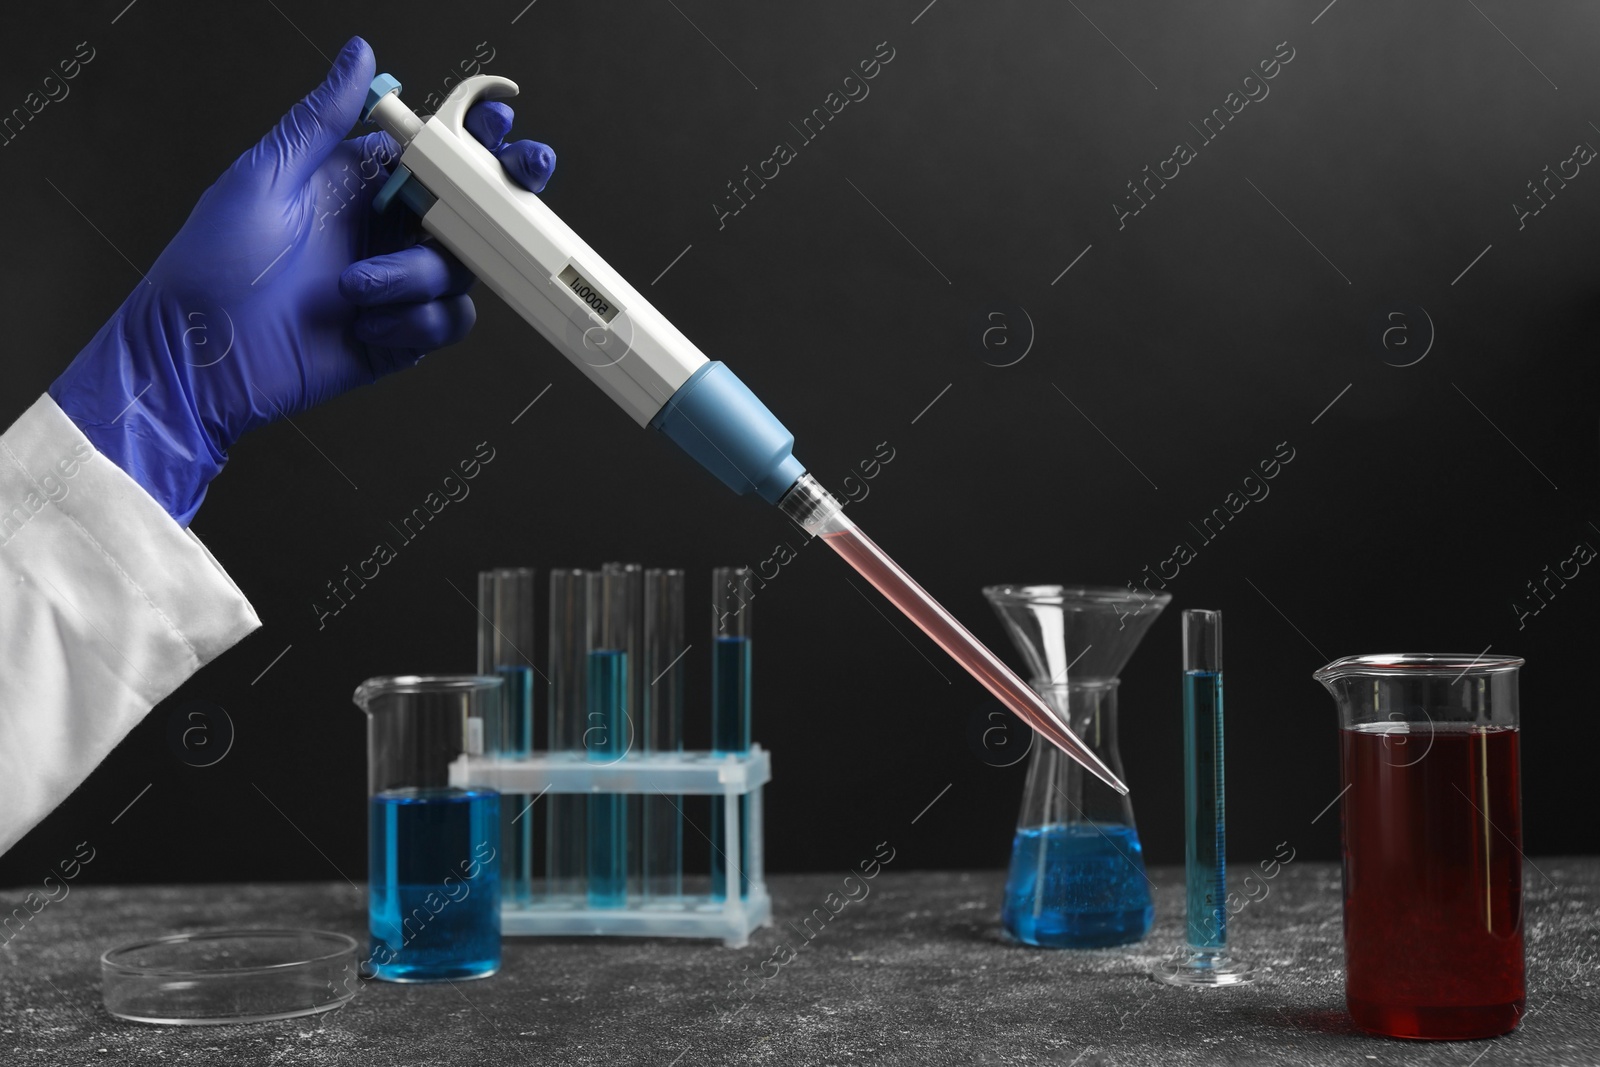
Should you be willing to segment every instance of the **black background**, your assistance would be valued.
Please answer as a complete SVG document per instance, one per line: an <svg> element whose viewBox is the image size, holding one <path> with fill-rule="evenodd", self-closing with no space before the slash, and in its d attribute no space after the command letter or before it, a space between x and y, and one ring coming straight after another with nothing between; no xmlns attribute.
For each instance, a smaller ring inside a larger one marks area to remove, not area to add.
<svg viewBox="0 0 1600 1067"><path fill-rule="evenodd" d="M885 441L896 453L851 513L979 635L1012 654L978 589L1000 581L1125 583L1157 563L1284 441L1296 458L1169 586L1176 598L1124 672L1122 750L1149 859L1182 862L1178 610L1217 607L1227 615L1230 853L1252 863L1288 840L1303 857L1336 857L1338 774L1333 706L1309 673L1339 654L1427 649L1524 655L1526 847L1535 856L1600 848L1585 786L1600 735L1589 685L1598 576L1586 568L1521 627L1512 602L1583 540L1597 545L1593 338L1600 281L1600 177L1587 168L1520 230L1514 209L1530 181L1600 136L1593 51L1600 11L1576 2L1121 4L901 0L895 3L605 2L183 4L113 0L8 15L0 43L0 112L8 112L85 39L97 56L0 156L10 253L1 264L7 423L31 404L124 296L216 175L320 79L344 39L361 32L416 106L487 42L493 72L519 81L518 134L548 141L561 159L545 200L712 357L726 360L798 436L798 456L833 488ZM487 292L473 337L404 374L243 440L192 526L255 604L266 625L163 702L63 806L0 861L0 882L32 883L85 838L99 850L89 880L360 879L365 861L363 718L347 697L365 676L473 667L475 570L494 565L589 566L614 557L691 568L691 638L708 624L709 566L762 560L794 535L775 510L732 495L623 415ZM888 837L911 867L1001 866L1006 858L1025 766L988 766L970 728L992 705L920 635L865 601L841 562L807 547L756 600L756 738L776 753L766 838L773 869L842 869ZM320 631L312 601L484 440L497 458L400 558ZM720 228L713 203L886 40L895 58L747 207ZM1113 205L1285 40L1294 60L1122 230ZM221 763L186 766L168 731L194 700L225 708L237 735ZM1385 352L1372 325L1406 305L1413 348ZM977 335L1003 309L1012 347L983 349ZM690 653L692 699L708 689L703 646Z"/></svg>

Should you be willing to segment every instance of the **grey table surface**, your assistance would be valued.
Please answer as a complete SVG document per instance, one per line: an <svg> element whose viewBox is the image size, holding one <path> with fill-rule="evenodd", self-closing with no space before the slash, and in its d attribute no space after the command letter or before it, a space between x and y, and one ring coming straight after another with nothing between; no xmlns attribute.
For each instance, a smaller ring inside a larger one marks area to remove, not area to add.
<svg viewBox="0 0 1600 1067"><path fill-rule="evenodd" d="M1489 1041L1423 1044L1370 1037L1354 1030L1343 1010L1342 946L1337 866L1292 862L1235 919L1233 945L1261 974L1251 987L1204 991L1174 990L1145 976L1181 939L1182 870L1154 868L1158 916L1152 935L1136 947L1090 951L1035 950L1006 943L997 920L1002 873L884 872L809 941L791 925L841 887L843 874L773 877L777 922L739 950L701 942L622 939L507 939L501 973L486 980L442 985L362 984L354 1000L333 1013L255 1025L173 1028L118 1022L101 1006L98 957L107 948L146 936L243 925L317 927L363 937L364 899L349 883L79 888L40 911L0 952L0 1064L475 1064L653 1064L689 1067L707 1063L1164 1065L1197 1064L1412 1064L1489 1067L1511 1064L1600 1064L1600 859L1550 859L1531 862L1526 870L1529 1013L1518 1033ZM787 963L761 968L776 952Z"/></svg>

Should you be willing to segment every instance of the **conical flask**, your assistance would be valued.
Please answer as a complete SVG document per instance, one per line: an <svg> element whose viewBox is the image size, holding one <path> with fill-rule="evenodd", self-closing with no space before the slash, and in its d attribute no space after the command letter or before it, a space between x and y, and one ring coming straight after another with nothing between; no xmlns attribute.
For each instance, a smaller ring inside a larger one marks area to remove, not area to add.
<svg viewBox="0 0 1600 1067"><path fill-rule="evenodd" d="M1007 932L1022 943L1046 947L1093 948L1137 942L1148 933L1155 914L1130 800L1092 777L1051 745L1034 744L1014 841L1002 915ZM1170 601L1169 593L1139 594L1128 588L1000 585L983 590L1025 660L1033 688L1119 778L1123 775L1117 736L1118 676L1151 624Z"/></svg>

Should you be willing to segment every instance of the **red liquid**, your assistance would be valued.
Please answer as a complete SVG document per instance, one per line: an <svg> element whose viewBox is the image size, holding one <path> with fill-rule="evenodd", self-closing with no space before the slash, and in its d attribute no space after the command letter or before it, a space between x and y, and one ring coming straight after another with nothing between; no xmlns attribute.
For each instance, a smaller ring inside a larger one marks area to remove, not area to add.
<svg viewBox="0 0 1600 1067"><path fill-rule="evenodd" d="M1396 1037L1436 1039L1482 1038L1515 1030L1525 1008L1520 791L1517 729L1425 723L1412 725L1378 724L1341 732L1343 776L1344 914L1347 966L1347 1004L1354 1022L1365 1030Z"/></svg>
<svg viewBox="0 0 1600 1067"><path fill-rule="evenodd" d="M862 532L841 516L836 521L847 523L844 529L822 534L823 540L1003 704L1051 742L1121 794L1128 791L1108 768L1064 725L1038 696Z"/></svg>

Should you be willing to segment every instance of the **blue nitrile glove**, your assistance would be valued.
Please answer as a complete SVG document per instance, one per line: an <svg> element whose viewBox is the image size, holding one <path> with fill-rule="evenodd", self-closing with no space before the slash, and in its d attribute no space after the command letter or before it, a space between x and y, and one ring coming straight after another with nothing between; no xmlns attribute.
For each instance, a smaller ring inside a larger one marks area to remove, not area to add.
<svg viewBox="0 0 1600 1067"><path fill-rule="evenodd" d="M416 362L429 350L463 339L476 318L467 290L475 280L458 261L420 236L414 216L398 207L379 215L369 205L399 154L397 144L383 132L341 140L359 118L376 65L367 42L355 37L342 49L327 78L205 192L190 217L123 305L48 391L97 448L142 485L182 525L188 524L234 443L248 430L291 415ZM510 108L493 101L470 109L466 126L525 188L540 192L555 165L552 150L537 142L502 143L513 121Z"/></svg>

